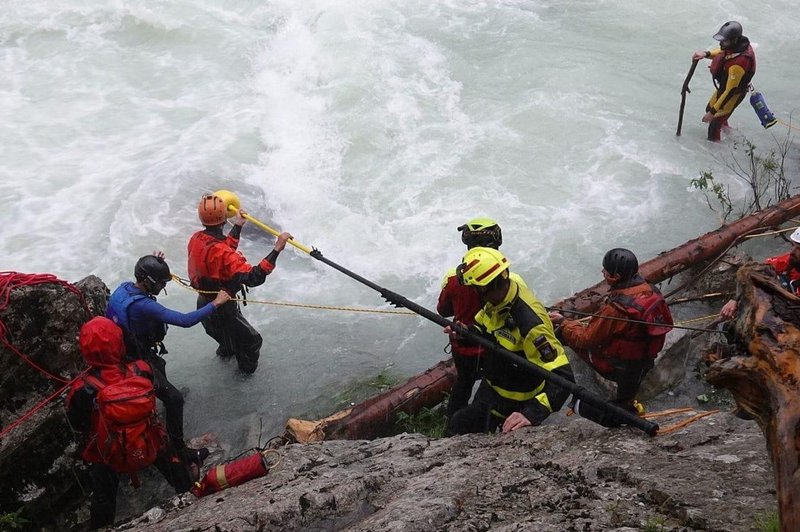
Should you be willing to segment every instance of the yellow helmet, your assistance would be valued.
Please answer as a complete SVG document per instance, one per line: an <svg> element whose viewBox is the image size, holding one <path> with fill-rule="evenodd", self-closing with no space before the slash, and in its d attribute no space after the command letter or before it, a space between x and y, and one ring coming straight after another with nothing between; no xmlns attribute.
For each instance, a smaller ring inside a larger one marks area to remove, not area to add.
<svg viewBox="0 0 800 532"><path fill-rule="evenodd" d="M476 247L469 250L464 257L463 262L458 269L459 277L464 285L486 286L499 275L504 271L508 269L510 265L509 261L498 251L492 248L480 247Z"/></svg>
<svg viewBox="0 0 800 532"><path fill-rule="evenodd" d="M473 219L465 224L458 227L457 230L462 233L462 241L468 248L479 247L490 247L495 249L499 248L502 243L502 233L500 228L494 220L489 218L482 217Z"/></svg>

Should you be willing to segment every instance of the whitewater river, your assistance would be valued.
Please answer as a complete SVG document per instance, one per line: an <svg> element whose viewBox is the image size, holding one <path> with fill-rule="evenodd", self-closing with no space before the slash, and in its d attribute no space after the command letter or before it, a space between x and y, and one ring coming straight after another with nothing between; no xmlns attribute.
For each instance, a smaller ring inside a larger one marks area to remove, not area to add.
<svg viewBox="0 0 800 532"><path fill-rule="evenodd" d="M795 0L702 2L610 2L605 0L409 1L184 0L8 1L0 12L0 191L3 201L0 264L3 270L52 273L71 282L96 273L112 288L131 278L135 259L158 248L164 250L174 272L186 277L186 240L199 227L195 209L202 192L233 190L253 216L320 250L334 262L432 309L442 276L464 253L455 227L476 216L494 217L503 228L503 252L546 304L599 281L601 254L612 246L629 246L644 260L720 225L689 180L710 169L738 195L742 189L724 164L734 143L710 144L700 120L711 86L705 62L696 72L687 101L682 137L675 136L681 88L693 50L713 46L711 37L725 20L738 19L757 48L759 70L754 81L779 119L789 122L800 88L800 28ZM445 337L436 325L416 317L253 303L244 312L265 338L259 370L248 380L235 375L235 364L215 359L213 342L199 328L169 330L168 374L179 387L186 387L188 434L216 430L234 448L281 433L287 416L319 416L349 401L352 390L382 375L403 379L442 360ZM376 292L289 247L264 285L249 292L252 300L309 305L388 309ZM759 146L770 147L789 130L782 125L764 131L746 102L730 123ZM275 239L246 225L241 250L254 263L266 254ZM173 284L159 301L178 310L194 309L194 294Z"/></svg>

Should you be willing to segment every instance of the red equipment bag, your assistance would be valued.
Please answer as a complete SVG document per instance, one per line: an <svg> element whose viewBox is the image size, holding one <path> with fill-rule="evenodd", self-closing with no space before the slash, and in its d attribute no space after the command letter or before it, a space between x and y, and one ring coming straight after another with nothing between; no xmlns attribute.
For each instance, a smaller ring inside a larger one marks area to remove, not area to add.
<svg viewBox="0 0 800 532"><path fill-rule="evenodd" d="M191 491L197 498L226 489L266 475L269 469L265 458L262 452L258 451L254 453L211 468L200 481L195 483Z"/></svg>
<svg viewBox="0 0 800 532"><path fill-rule="evenodd" d="M151 381L143 376L127 374L122 380L108 384L92 376L85 377L86 381L98 390L96 399L97 417L95 441L102 462L115 471L121 473L134 473L154 463L159 452L165 445L165 431L157 417L155 392Z"/></svg>

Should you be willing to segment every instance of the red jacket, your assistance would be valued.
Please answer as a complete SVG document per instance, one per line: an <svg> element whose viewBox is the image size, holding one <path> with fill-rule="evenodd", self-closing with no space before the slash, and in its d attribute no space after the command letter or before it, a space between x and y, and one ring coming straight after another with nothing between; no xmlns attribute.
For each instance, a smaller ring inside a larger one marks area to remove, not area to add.
<svg viewBox="0 0 800 532"><path fill-rule="evenodd" d="M242 254L237 250L239 239L231 234L225 237L209 229L193 233L188 244L188 271L192 286L198 289L215 291L224 288L233 294L238 291L241 285L257 286L263 283L266 276L275 268L274 263L265 258L255 266L250 265Z"/></svg>
<svg viewBox="0 0 800 532"><path fill-rule="evenodd" d="M460 284L453 268L444 279L442 290L439 296L437 307L437 312L444 317L454 317L454 321L459 321L467 325L473 325L475 316L482 307L478 293L473 287ZM451 334L450 341L454 353L464 356L482 356L484 351L482 347L470 344L459 338L455 334Z"/></svg>
<svg viewBox="0 0 800 532"><path fill-rule="evenodd" d="M784 254L766 259L765 263L772 266L775 270L779 278L786 288L796 294L800 295L800 282L800 271L790 266L790 260L791 252Z"/></svg>

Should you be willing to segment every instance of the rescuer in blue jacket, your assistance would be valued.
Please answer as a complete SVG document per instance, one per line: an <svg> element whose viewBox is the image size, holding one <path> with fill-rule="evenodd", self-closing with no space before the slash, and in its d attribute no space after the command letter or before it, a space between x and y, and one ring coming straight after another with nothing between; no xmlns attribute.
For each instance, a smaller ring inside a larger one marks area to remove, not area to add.
<svg viewBox="0 0 800 532"><path fill-rule="evenodd" d="M203 307L191 312L183 313L169 309L158 303L156 297L171 279L171 273L162 253L140 257L135 266L134 273L137 282L123 282L113 293L108 303L106 315L123 329L127 360L146 360L153 369L155 394L165 406L167 432L174 447L181 452L186 460L199 463L209 454L205 449L197 450L188 448L185 443L183 428L183 412L184 400L180 391L166 377L166 362L162 355L166 353L163 342L168 324L187 328L195 325L212 314L216 308L229 301L232 296L220 289L215 299Z"/></svg>

